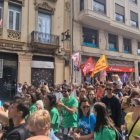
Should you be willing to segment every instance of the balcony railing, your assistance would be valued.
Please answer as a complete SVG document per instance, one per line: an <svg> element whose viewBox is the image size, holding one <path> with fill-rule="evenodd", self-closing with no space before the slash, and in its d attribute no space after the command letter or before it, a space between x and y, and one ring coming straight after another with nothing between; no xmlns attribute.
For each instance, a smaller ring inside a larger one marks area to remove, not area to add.
<svg viewBox="0 0 140 140"><path fill-rule="evenodd" d="M39 32L37 31L33 31L31 34L31 43L37 43L46 44L50 45L59 46L59 36L53 35L46 33Z"/></svg>

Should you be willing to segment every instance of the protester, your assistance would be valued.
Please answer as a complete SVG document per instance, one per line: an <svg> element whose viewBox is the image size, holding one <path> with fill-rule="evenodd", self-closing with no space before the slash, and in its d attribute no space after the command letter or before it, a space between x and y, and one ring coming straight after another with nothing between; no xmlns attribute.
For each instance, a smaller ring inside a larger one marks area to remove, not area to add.
<svg viewBox="0 0 140 140"><path fill-rule="evenodd" d="M116 97L115 95L114 97L113 90L113 83L111 82L106 85L106 89L107 95L102 98L101 101L107 106L107 110L109 115L113 121L117 129L120 130L121 126L121 106L120 102Z"/></svg>
<svg viewBox="0 0 140 140"><path fill-rule="evenodd" d="M48 96L47 94L44 100L46 106L50 113L51 119L51 125L55 134L57 134L59 130L60 120L60 116L58 110L56 106L57 106L56 97L56 96L52 94L48 94Z"/></svg>
<svg viewBox="0 0 140 140"><path fill-rule="evenodd" d="M131 105L133 109L132 112L127 113L126 117L125 118L126 127L128 131L129 139L131 140L135 140L134 136L138 135L140 132L140 98L135 98L131 100Z"/></svg>
<svg viewBox="0 0 140 140"><path fill-rule="evenodd" d="M83 135L87 135L93 133L95 125L96 119L93 113L90 113L90 105L87 99L82 99L79 104L78 115L78 129L80 129L80 134Z"/></svg>
<svg viewBox="0 0 140 140"><path fill-rule="evenodd" d="M78 97L79 103L81 99L86 98L87 98L87 92L85 88L81 88L79 95L79 99Z"/></svg>
<svg viewBox="0 0 140 140"><path fill-rule="evenodd" d="M77 123L78 113L77 114L78 103L77 99L75 97L71 96L70 95L69 89L65 88L64 87L62 92L63 94L63 98L62 100L58 102L58 106L61 107L60 109L62 116L62 134L64 134L63 139L66 140L68 139L68 136L70 132L73 129L77 127Z"/></svg>
<svg viewBox="0 0 140 140"><path fill-rule="evenodd" d="M30 95L31 97L31 101L30 99L31 105L29 109L29 113L30 115L37 110L36 104L37 98L35 93L31 93Z"/></svg>
<svg viewBox="0 0 140 140"><path fill-rule="evenodd" d="M8 115L9 120L9 127L5 130L1 139L2 140L26 140L29 136L30 138L30 134L28 130L27 129L26 123L24 118L28 115L29 111L29 105L23 102L24 101L17 100L19 101L14 101L10 106L9 110ZM12 123L10 123L10 122L14 122Z"/></svg>
<svg viewBox="0 0 140 140"><path fill-rule="evenodd" d="M30 132L31 132L33 136L30 138L26 140L34 140L38 138L41 138L41 140L49 140L51 131L51 119L48 111L44 110L39 110L35 112L29 117L28 124L28 128Z"/></svg>

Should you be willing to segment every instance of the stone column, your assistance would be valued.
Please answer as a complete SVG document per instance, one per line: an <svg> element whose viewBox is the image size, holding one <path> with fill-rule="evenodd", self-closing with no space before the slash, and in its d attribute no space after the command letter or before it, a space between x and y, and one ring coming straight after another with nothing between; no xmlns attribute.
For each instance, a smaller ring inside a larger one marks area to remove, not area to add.
<svg viewBox="0 0 140 140"><path fill-rule="evenodd" d="M131 50L132 48L132 54L137 56L138 54L138 44L137 40L133 39L132 38L132 43L131 48L132 46Z"/></svg>
<svg viewBox="0 0 140 140"><path fill-rule="evenodd" d="M138 60L136 60L134 61L135 73L135 80L138 81L139 79L139 75L138 64Z"/></svg>
<svg viewBox="0 0 140 140"><path fill-rule="evenodd" d="M64 80L65 75L64 68L64 59L61 59L57 57L55 57L55 64L54 77L54 84L62 84Z"/></svg>
<svg viewBox="0 0 140 140"><path fill-rule="evenodd" d="M118 48L119 52L123 53L124 51L123 41L123 37L119 35L118 38Z"/></svg>
<svg viewBox="0 0 140 140"><path fill-rule="evenodd" d="M7 30L9 19L8 14L9 16L8 12L8 8L9 10L8 5L8 0L4 0L3 11L3 38L5 38L6 40L7 36Z"/></svg>
<svg viewBox="0 0 140 140"><path fill-rule="evenodd" d="M108 48L108 33L102 30L99 30L99 48L102 50L107 50Z"/></svg>
<svg viewBox="0 0 140 140"><path fill-rule="evenodd" d="M125 13L125 24L129 26L130 26L130 14L129 1L125 1L125 7L124 5Z"/></svg>
<svg viewBox="0 0 140 140"><path fill-rule="evenodd" d="M31 69L32 55L30 54L18 54L18 82L22 83L27 82L29 84L31 84Z"/></svg>

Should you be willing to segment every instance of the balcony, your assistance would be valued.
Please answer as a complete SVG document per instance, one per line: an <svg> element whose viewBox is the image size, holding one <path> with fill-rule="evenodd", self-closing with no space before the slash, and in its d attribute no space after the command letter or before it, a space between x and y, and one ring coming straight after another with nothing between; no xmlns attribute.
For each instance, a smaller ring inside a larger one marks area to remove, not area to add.
<svg viewBox="0 0 140 140"><path fill-rule="evenodd" d="M81 11L78 17L78 21L79 21L84 24L87 25L91 26L91 27L93 26L97 28L101 28L106 29L110 23L110 18L106 16L107 15L102 13L98 11L97 11L94 9L85 9Z"/></svg>
<svg viewBox="0 0 140 140"><path fill-rule="evenodd" d="M40 49L47 50L45 49L49 50L47 49L53 50L58 48L59 46L59 36L55 35L47 34L49 33L44 33L36 31L33 31L31 34L31 44L34 49Z"/></svg>

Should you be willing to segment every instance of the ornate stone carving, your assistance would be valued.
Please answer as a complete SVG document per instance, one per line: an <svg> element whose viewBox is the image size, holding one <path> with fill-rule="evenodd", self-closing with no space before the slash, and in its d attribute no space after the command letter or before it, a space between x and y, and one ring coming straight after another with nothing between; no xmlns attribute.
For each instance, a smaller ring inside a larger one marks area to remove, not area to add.
<svg viewBox="0 0 140 140"><path fill-rule="evenodd" d="M4 43L0 42L0 49L9 50L18 51L22 50L22 46L21 45L17 45L12 43Z"/></svg>
<svg viewBox="0 0 140 140"><path fill-rule="evenodd" d="M7 1L11 2L9 1L16 3L21 3L22 7L23 6L25 5L25 0L7 0Z"/></svg>
<svg viewBox="0 0 140 140"><path fill-rule="evenodd" d="M65 10L70 12L71 10L71 6L70 2L66 1L68 2L65 2Z"/></svg>
<svg viewBox="0 0 140 140"><path fill-rule="evenodd" d="M17 40L17 41L21 39L21 32L16 31L12 30L7 30L8 32L8 39Z"/></svg>
<svg viewBox="0 0 140 140"><path fill-rule="evenodd" d="M52 14L54 14L55 8L53 8L46 2L39 3L35 0L34 2L35 8L35 10L38 10L40 8L48 11Z"/></svg>

